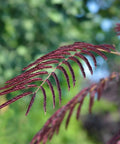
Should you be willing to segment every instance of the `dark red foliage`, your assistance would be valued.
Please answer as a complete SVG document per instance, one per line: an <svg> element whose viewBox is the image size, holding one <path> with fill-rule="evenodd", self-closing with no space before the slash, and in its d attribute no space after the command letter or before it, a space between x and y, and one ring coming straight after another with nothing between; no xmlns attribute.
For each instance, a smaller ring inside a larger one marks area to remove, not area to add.
<svg viewBox="0 0 120 144"><path fill-rule="evenodd" d="M0 109L1 109L10 104L18 100L19 99L24 97L25 96L32 94L34 92L26 92L24 93L19 95L10 100L9 100L1 105L0 104Z"/></svg>
<svg viewBox="0 0 120 144"><path fill-rule="evenodd" d="M55 108L55 94L52 83L47 79L46 81L48 84L52 93L53 99L53 108Z"/></svg>
<svg viewBox="0 0 120 144"><path fill-rule="evenodd" d="M65 68L62 66L66 65L68 68L71 74L73 82L73 86L75 86L75 74L71 64L68 60L71 60L77 63L84 77L86 77L86 76L83 65L80 61L81 58L87 65L92 75L93 71L91 65L88 60L83 54L89 55L93 60L96 67L96 59L94 53L96 53L101 56L105 59L108 59L102 51L109 53L112 51L110 50L115 50L115 48L111 45L105 44L99 45L95 45L83 42L75 42L74 44L63 46L39 58L34 62L29 65L22 70L26 71L6 82L6 85L0 88L0 95L3 95L8 94L12 92L22 90L31 91L31 87L33 90L33 94L34 94L30 102L26 115L27 115L34 101L35 96L38 90L41 89L43 93L44 99L44 109L46 113L46 95L44 87L43 89L43 84L47 82L51 90L53 98L53 107L55 107L55 94L52 83L48 80L51 75L54 77L58 91L59 95L59 101L61 104L61 90L59 81L57 76L55 73L55 69L60 69L64 75L67 82L68 88L69 91L70 87L70 77L67 72ZM8 104L12 103L18 99L13 98ZM102 84L98 91L98 95L100 95L102 87ZM7 104L3 104L1 108ZM51 72L48 71L48 69L51 69ZM34 91L35 87L37 89ZM75 57L79 57L79 58L78 60L78 58ZM46 74L46 79L45 77Z"/></svg>
<svg viewBox="0 0 120 144"><path fill-rule="evenodd" d="M31 108L35 98L36 94L35 92L32 97L27 110L25 115L29 115L28 114L30 110L30 108Z"/></svg>
<svg viewBox="0 0 120 144"><path fill-rule="evenodd" d="M63 61L63 64L67 65L71 73L73 81L73 88L75 85L75 80L76 82L75 77L75 75L72 67L68 61Z"/></svg>
<svg viewBox="0 0 120 144"><path fill-rule="evenodd" d="M46 94L45 90L41 85L40 88L42 90L44 98L44 107L43 105L44 109L45 114L46 112Z"/></svg>
<svg viewBox="0 0 120 144"><path fill-rule="evenodd" d="M70 90L70 86L69 77L64 67L60 66L57 66L57 69L60 69L63 73L66 79L68 86L68 90Z"/></svg>
<svg viewBox="0 0 120 144"><path fill-rule="evenodd" d="M57 87L59 95L59 100L60 104L62 99L61 98L61 90L59 81L57 76L53 71L52 73L53 78L54 77Z"/></svg>

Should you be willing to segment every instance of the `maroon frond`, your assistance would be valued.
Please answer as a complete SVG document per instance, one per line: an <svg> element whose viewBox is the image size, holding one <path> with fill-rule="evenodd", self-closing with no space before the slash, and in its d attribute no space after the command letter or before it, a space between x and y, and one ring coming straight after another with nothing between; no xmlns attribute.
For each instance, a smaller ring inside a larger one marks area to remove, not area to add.
<svg viewBox="0 0 120 144"><path fill-rule="evenodd" d="M90 96L89 109L89 113L91 113L93 104L94 104L94 98L96 91L94 91L94 90L90 92Z"/></svg>
<svg viewBox="0 0 120 144"><path fill-rule="evenodd" d="M76 53L75 56L77 56L82 59L83 59L85 63L86 63L92 75L93 73L93 71L91 66L87 58L81 54L80 53Z"/></svg>
<svg viewBox="0 0 120 144"><path fill-rule="evenodd" d="M69 59L75 61L79 66L84 78L86 77L86 75L83 67L79 60L75 57L69 57Z"/></svg>
<svg viewBox="0 0 120 144"><path fill-rule="evenodd" d="M40 88L42 91L44 98L44 111L46 114L46 94L45 90L41 85Z"/></svg>
<svg viewBox="0 0 120 144"><path fill-rule="evenodd" d="M53 98L53 108L55 108L55 95L54 91L53 86L49 80L47 79L46 81L48 84L51 90Z"/></svg>
<svg viewBox="0 0 120 144"><path fill-rule="evenodd" d="M13 87L9 89L5 90L1 92L0 91L0 96L11 93L12 92L19 90L25 89L27 87L23 86L16 86L14 87Z"/></svg>
<svg viewBox="0 0 120 144"><path fill-rule="evenodd" d="M68 86L68 90L70 90L70 86L69 77L65 69L61 66L57 66L57 69L60 69L63 73L66 79Z"/></svg>
<svg viewBox="0 0 120 144"><path fill-rule="evenodd" d="M81 54L82 53L89 55L93 60L95 67L97 67L97 62L95 57L94 54L89 51L85 50L81 50Z"/></svg>
<svg viewBox="0 0 120 144"><path fill-rule="evenodd" d="M1 105L0 104L0 109L2 109L2 108L7 106L8 105L12 103L25 96L32 94L34 92L26 92L24 93L19 95L15 97L10 100L9 100Z"/></svg>
<svg viewBox="0 0 120 144"><path fill-rule="evenodd" d="M36 93L34 93L32 97L27 110L25 115L27 116L33 104L34 100L36 96Z"/></svg>
<svg viewBox="0 0 120 144"><path fill-rule="evenodd" d="M63 61L64 64L67 65L71 73L73 82L73 88L75 85L75 80L76 82L75 77L75 75L72 67L68 61Z"/></svg>
<svg viewBox="0 0 120 144"><path fill-rule="evenodd" d="M70 110L69 113L68 117L67 118L65 127L67 130L68 125L70 121L71 116L75 107L75 105L73 105Z"/></svg>
<svg viewBox="0 0 120 144"><path fill-rule="evenodd" d="M57 87L57 88L59 95L59 101L61 105L61 90L59 81L57 76L53 71L52 74L53 78L54 77Z"/></svg>

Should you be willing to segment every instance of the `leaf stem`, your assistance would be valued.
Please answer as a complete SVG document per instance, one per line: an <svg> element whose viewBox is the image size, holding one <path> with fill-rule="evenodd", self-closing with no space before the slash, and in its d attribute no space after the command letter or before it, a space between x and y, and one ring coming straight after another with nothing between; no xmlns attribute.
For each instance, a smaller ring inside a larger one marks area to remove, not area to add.
<svg viewBox="0 0 120 144"><path fill-rule="evenodd" d="M111 54L119 55L120 57L120 52L116 51L110 51ZM108 52L102 49L97 49L104 52Z"/></svg>

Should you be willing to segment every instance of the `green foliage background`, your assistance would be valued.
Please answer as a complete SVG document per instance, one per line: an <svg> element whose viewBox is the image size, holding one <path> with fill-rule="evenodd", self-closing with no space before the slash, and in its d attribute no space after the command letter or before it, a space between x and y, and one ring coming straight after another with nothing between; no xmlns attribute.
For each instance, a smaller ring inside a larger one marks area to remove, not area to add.
<svg viewBox="0 0 120 144"><path fill-rule="evenodd" d="M101 0L101 7L99 2L95 1L100 7L98 12L92 13L88 8L87 3L93 1L87 0L68 0L70 1L61 0L0 0L0 86L2 86L5 81L21 73L23 67L24 67L39 57L55 49L60 46L67 44L70 44L76 41L82 41L97 44L106 43L111 44L115 44L117 49L120 50L119 38L116 37L113 29L115 25L120 19L119 11L120 7L120 1L116 0ZM30 97L24 98L15 103L0 111L0 144L28 144L34 135L43 125L48 118L60 107L58 103L55 109L53 111L52 105L52 101L49 89L46 86L46 91L48 92L47 107L47 114L45 115L43 111L43 101L41 93L39 93L33 106L28 116L26 118L24 114L30 99ZM67 131L64 130L64 123L61 127L59 136L54 136L53 140L47 143L64 144L79 144L80 142L83 144L92 144L97 142L88 137L86 131L82 127L81 122L77 122L73 115L71 122ZM80 81L78 80L75 88L68 93L66 90L67 88L66 83L62 84L63 94L63 100L62 104L64 104L70 100L82 88L81 83L83 82L76 65L73 65L73 67L76 72L76 77L79 77ZM111 21L112 27L108 31L104 31L101 27L102 22L107 19ZM102 110L108 109L112 111L116 110L114 106L106 106L101 100L102 109L99 105L95 106ZM112 56L108 59L112 59L112 65L119 65L120 58ZM14 95L9 95L2 98L0 96L0 103L1 103L14 96ZM87 100L83 107L83 114L85 114L87 110ZM112 67L108 68L112 71ZM110 61L109 64L111 66ZM63 77L61 81L64 79Z"/></svg>

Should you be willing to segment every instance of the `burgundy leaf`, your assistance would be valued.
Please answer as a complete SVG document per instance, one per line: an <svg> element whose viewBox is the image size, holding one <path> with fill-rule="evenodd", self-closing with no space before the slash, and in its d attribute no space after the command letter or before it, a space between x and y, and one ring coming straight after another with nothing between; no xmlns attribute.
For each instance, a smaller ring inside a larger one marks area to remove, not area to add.
<svg viewBox="0 0 120 144"><path fill-rule="evenodd" d="M27 110L25 115L27 116L29 112L31 107L32 107L36 94L35 92L32 97Z"/></svg>
<svg viewBox="0 0 120 144"><path fill-rule="evenodd" d="M42 91L44 98L44 111L46 114L46 94L45 90L41 85L40 88Z"/></svg>
<svg viewBox="0 0 120 144"><path fill-rule="evenodd" d="M1 109L6 106L12 103L25 96L33 93L34 92L28 92L21 94L15 97L10 100L9 100L1 105L0 104L0 109Z"/></svg>
<svg viewBox="0 0 120 144"><path fill-rule="evenodd" d="M55 108L55 95L54 91L53 86L49 80L47 79L46 81L48 84L51 90L53 98L53 108Z"/></svg>
<svg viewBox="0 0 120 144"><path fill-rule="evenodd" d="M57 76L53 71L52 73L53 78L54 77L57 87L59 95L59 101L61 105L61 90L59 81Z"/></svg>
<svg viewBox="0 0 120 144"><path fill-rule="evenodd" d="M69 77L65 69L61 66L57 66L57 69L60 69L63 73L66 79L68 86L68 90L70 90L70 86Z"/></svg>
<svg viewBox="0 0 120 144"><path fill-rule="evenodd" d="M13 92L19 90L25 89L27 87L23 86L18 86L16 87L16 86L9 89L5 90L1 92L0 91L0 96L3 95Z"/></svg>
<svg viewBox="0 0 120 144"><path fill-rule="evenodd" d="M66 129L67 129L71 116L75 107L75 105L73 105L70 110L69 113L69 114L66 121L66 127L65 125Z"/></svg>
<svg viewBox="0 0 120 144"><path fill-rule="evenodd" d="M80 113L81 109L84 99L85 98L83 98L80 103L77 109L76 118L78 121Z"/></svg>
<svg viewBox="0 0 120 144"><path fill-rule="evenodd" d="M73 70L72 67L68 61L63 61L64 64L67 65L71 73L73 81L73 88L75 85L75 80L76 82L75 78L75 75Z"/></svg>
<svg viewBox="0 0 120 144"><path fill-rule="evenodd" d="M57 126L56 127L56 134L60 133L59 132L60 126L64 118L66 113L63 113L62 116L58 122Z"/></svg>
<svg viewBox="0 0 120 144"><path fill-rule="evenodd" d="M70 51L69 53L67 49L67 51L65 51L61 50L63 51L59 50L55 52L57 53L54 54L54 56L57 55L71 55Z"/></svg>
<svg viewBox="0 0 120 144"><path fill-rule="evenodd" d="M59 63L59 61L57 60L50 60L40 63L40 65L44 65L51 64Z"/></svg>

